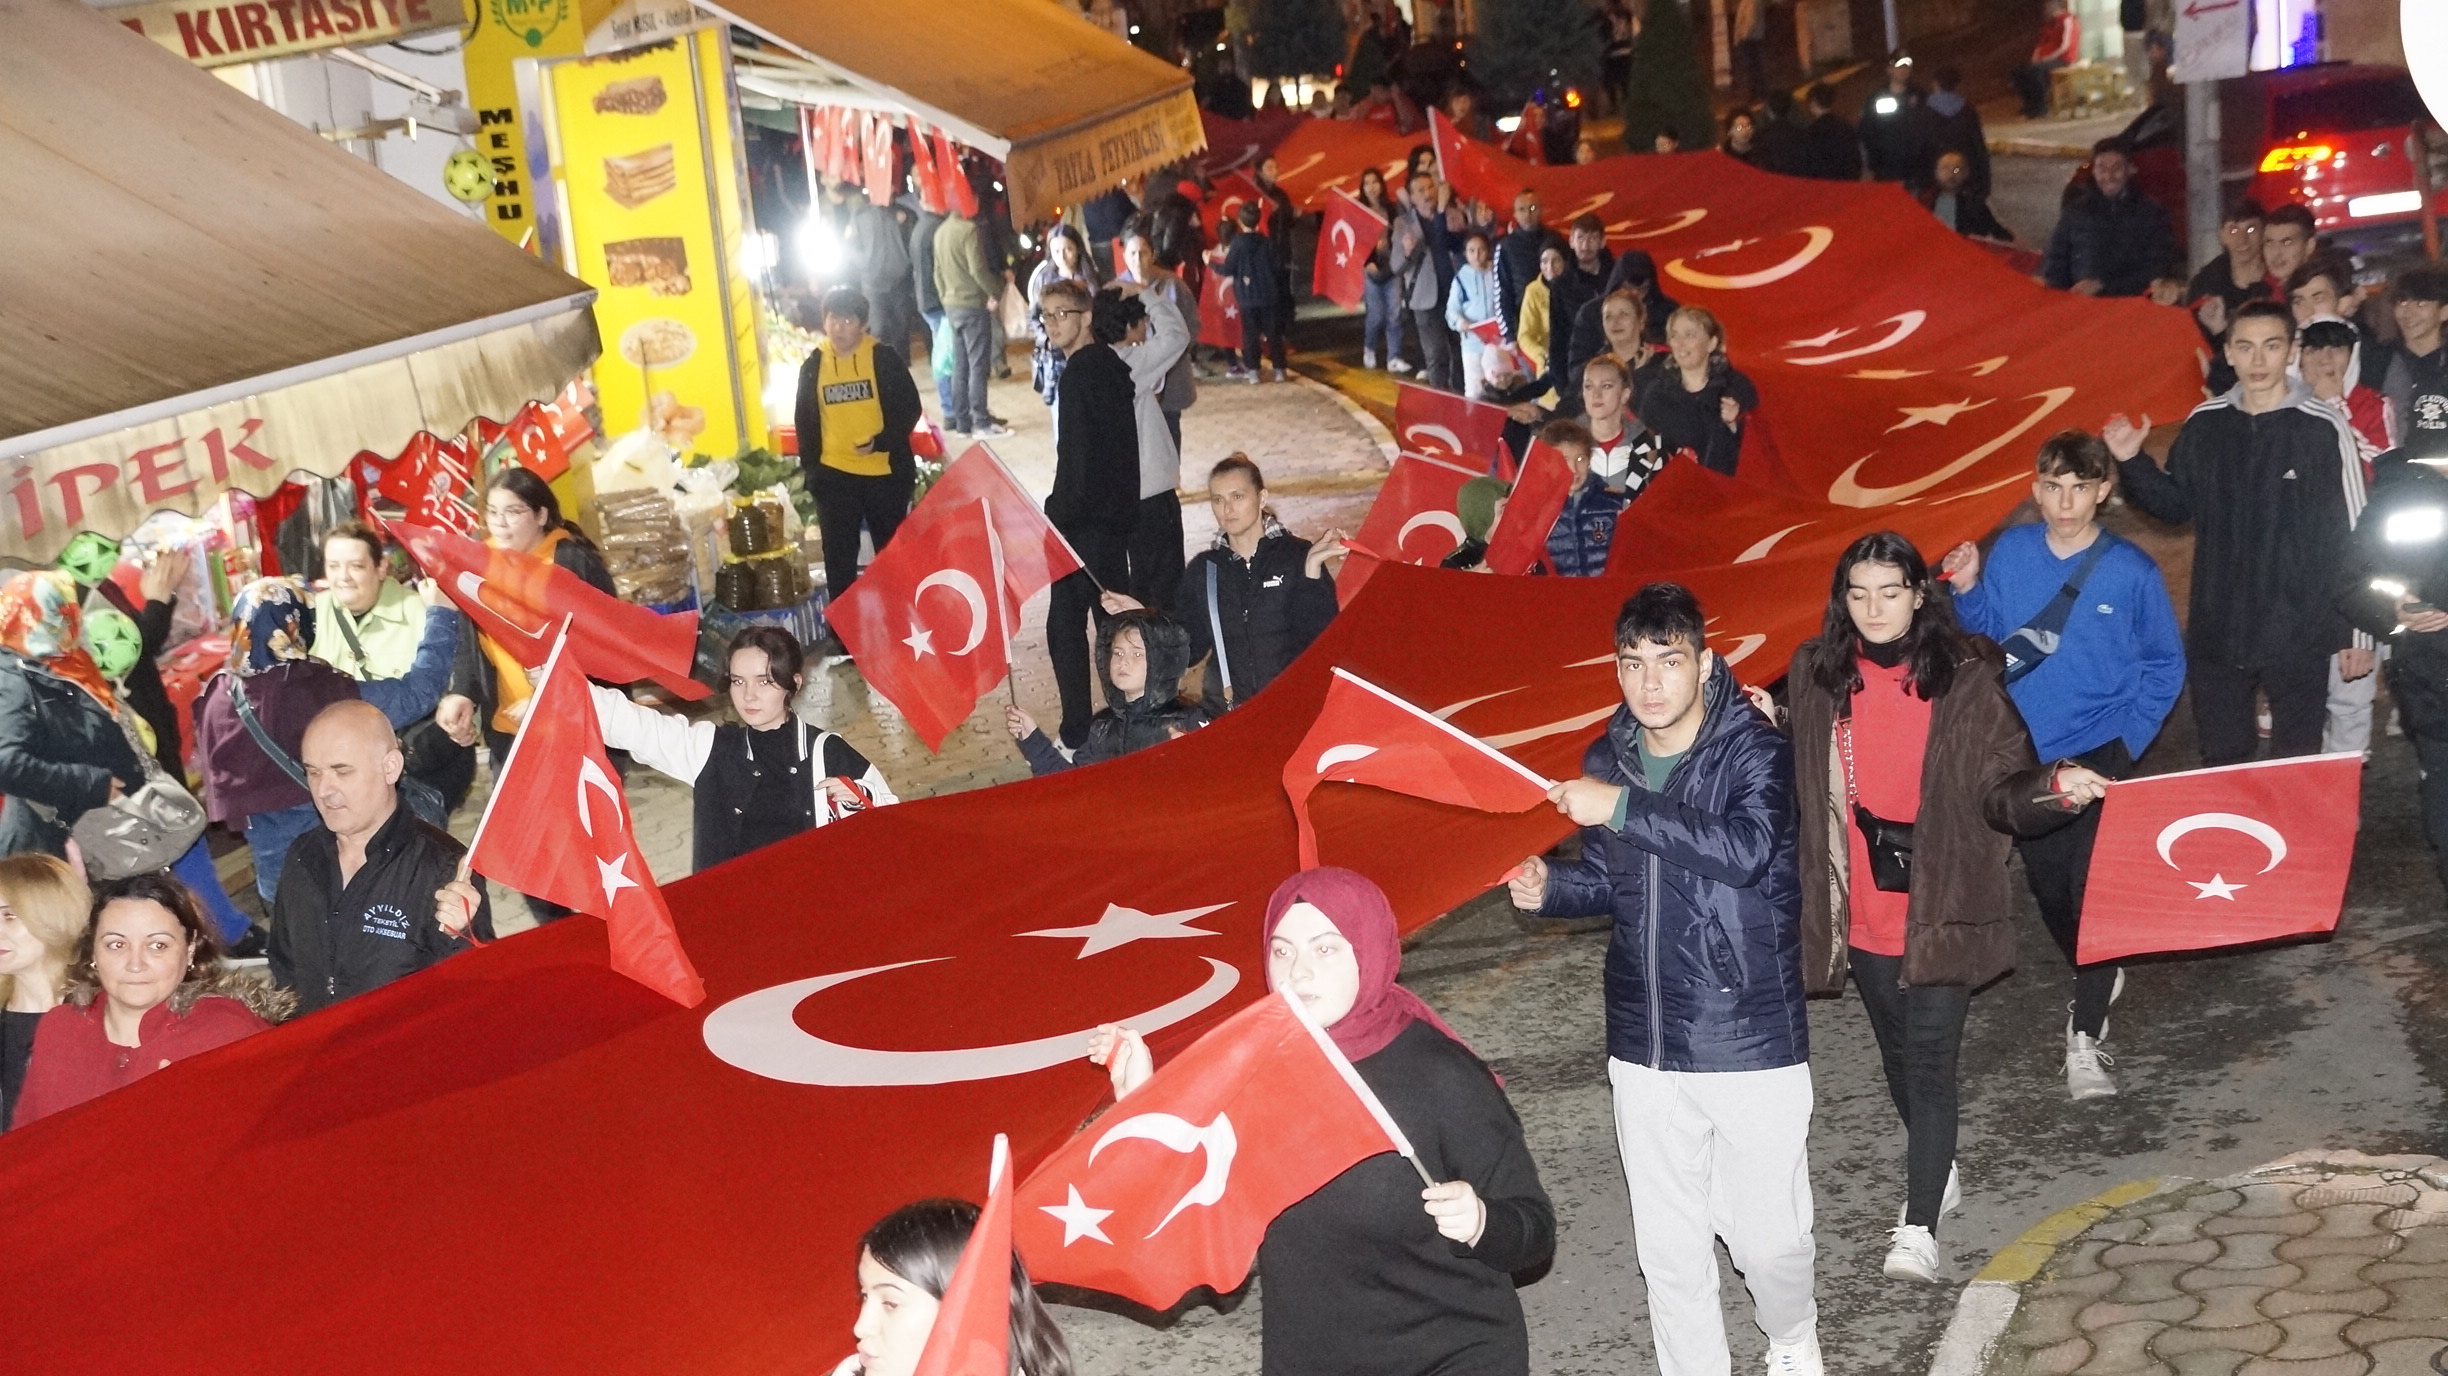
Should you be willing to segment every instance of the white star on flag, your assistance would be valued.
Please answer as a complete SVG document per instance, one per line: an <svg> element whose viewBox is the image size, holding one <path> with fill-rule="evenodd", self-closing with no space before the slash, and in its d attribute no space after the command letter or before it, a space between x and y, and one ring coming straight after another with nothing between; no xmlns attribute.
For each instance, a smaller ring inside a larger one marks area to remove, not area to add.
<svg viewBox="0 0 2448 1376"><path fill-rule="evenodd" d="M1852 332L1851 327L1835 327L1820 335L1811 338L1789 341L1785 347L1789 349L1821 348Z"/></svg>
<svg viewBox="0 0 2448 1376"><path fill-rule="evenodd" d="M933 653L931 642L932 631L913 623L913 633L901 642L910 647L914 657L923 657Z"/></svg>
<svg viewBox="0 0 2448 1376"><path fill-rule="evenodd" d="M1989 398L1977 402L1967 398L1961 402L1940 404L1926 407L1898 407L1906 419L1888 428L1889 432L1926 424L1945 426L1959 414L1991 404Z"/></svg>
<svg viewBox="0 0 2448 1376"><path fill-rule="evenodd" d="M1116 1211L1092 1208L1085 1203L1075 1185L1069 1185L1067 1203L1059 1206L1039 1205L1040 1210L1057 1219L1064 1227L1063 1245L1067 1247L1084 1236L1111 1245L1111 1240L1101 1228L1100 1223Z"/></svg>
<svg viewBox="0 0 2448 1376"><path fill-rule="evenodd" d="M607 860L599 857L596 861L607 905L611 904L616 893L623 888L639 888L637 882L626 875L625 866L627 856L625 852Z"/></svg>
<svg viewBox="0 0 2448 1376"><path fill-rule="evenodd" d="M1109 903L1095 924L1024 932L1020 935L1084 939L1083 948L1076 958L1081 959L1140 940L1216 936L1218 932L1189 926L1189 922L1230 905L1223 903L1157 914Z"/></svg>
<svg viewBox="0 0 2448 1376"><path fill-rule="evenodd" d="M2234 894L2248 885L2226 882L2221 874L2214 874L2212 880L2207 882L2185 881L2198 890L2197 900L2217 897L2234 903Z"/></svg>

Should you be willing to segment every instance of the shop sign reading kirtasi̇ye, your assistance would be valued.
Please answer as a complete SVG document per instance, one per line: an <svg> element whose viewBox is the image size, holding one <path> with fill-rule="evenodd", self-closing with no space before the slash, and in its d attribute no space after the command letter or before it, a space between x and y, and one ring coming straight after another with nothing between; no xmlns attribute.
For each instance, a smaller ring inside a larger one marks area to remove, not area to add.
<svg viewBox="0 0 2448 1376"><path fill-rule="evenodd" d="M465 25L465 0L158 0L107 9L106 15L205 68L339 47L381 42L429 31Z"/></svg>

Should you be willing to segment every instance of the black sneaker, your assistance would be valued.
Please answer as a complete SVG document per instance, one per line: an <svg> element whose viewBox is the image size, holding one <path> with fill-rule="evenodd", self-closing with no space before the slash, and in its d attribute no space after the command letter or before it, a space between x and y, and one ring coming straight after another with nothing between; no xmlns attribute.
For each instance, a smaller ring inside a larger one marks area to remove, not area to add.
<svg viewBox="0 0 2448 1376"><path fill-rule="evenodd" d="M230 965L260 965L268 963L268 928L261 923L250 926L247 932L228 948L223 960Z"/></svg>

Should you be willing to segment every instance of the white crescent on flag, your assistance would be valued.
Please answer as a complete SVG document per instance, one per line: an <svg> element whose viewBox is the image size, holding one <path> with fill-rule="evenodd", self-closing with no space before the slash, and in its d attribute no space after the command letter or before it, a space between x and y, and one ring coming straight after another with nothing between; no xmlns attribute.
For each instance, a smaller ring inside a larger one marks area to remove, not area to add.
<svg viewBox="0 0 2448 1376"><path fill-rule="evenodd" d="M1147 1235L1151 1239L1184 1210L1193 1205L1212 1205L1224 1198L1237 1148L1237 1136L1229 1117L1221 1112L1203 1128L1175 1115L1163 1113L1140 1114L1126 1119L1106 1131L1091 1148L1087 1158L1091 1165L1107 1146L1119 1140L1149 1140L1177 1153L1204 1152L1204 1169L1199 1179Z"/></svg>
<svg viewBox="0 0 2448 1376"><path fill-rule="evenodd" d="M956 592L966 603L970 618L966 639L962 645L948 652L955 655L967 655L976 649L983 639L987 623L986 600L982 589L974 577L963 570L946 567L929 575L918 584L912 603L930 587L946 587Z"/></svg>
<svg viewBox="0 0 2448 1376"><path fill-rule="evenodd" d="M1355 762L1378 753L1378 747L1360 744L1339 744L1321 752L1316 765L1316 772L1322 775L1337 765Z"/></svg>
<svg viewBox="0 0 2448 1376"><path fill-rule="evenodd" d="M1395 552L1399 555L1413 530L1425 525L1449 531L1458 547L1468 538L1457 514L1439 511L1419 512L1409 518L1398 531L1395 541Z"/></svg>
<svg viewBox="0 0 2448 1376"><path fill-rule="evenodd" d="M1407 442L1441 441L1443 451L1456 455L1463 454L1463 445L1458 435L1448 427L1438 424L1419 422L1404 428L1403 437Z"/></svg>
<svg viewBox="0 0 2448 1376"><path fill-rule="evenodd" d="M1794 274L1823 254L1835 239L1834 231L1828 226L1810 225L1799 230L1806 236L1806 244L1790 258L1766 268L1746 273L1723 275L1707 273L1691 266L1695 260L1738 251L1761 240L1741 239L1670 261L1666 267L1667 274L1689 285L1717 290L1743 290L1771 284Z"/></svg>
<svg viewBox="0 0 2448 1376"><path fill-rule="evenodd" d="M2171 855L2175 842L2191 832L2202 830L2228 830L2237 832L2263 843L2270 858L2259 872L2267 873L2283 861L2289 851L2284 835L2268 823L2238 814L2222 812L2192 814L2174 821L2161 830L2156 839L2157 854L2172 868L2179 868Z"/></svg>

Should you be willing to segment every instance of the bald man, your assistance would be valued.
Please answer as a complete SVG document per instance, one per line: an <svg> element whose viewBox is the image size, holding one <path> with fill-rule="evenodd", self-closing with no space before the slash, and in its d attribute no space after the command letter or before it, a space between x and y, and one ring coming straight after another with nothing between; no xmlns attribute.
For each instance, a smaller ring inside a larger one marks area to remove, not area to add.
<svg viewBox="0 0 2448 1376"><path fill-rule="evenodd" d="M301 1013L316 1010L405 976L492 934L489 907L481 895L454 884L464 848L446 833L419 820L401 801L396 785L405 764L399 743L385 715L370 703L353 700L333 703L311 720L299 756L320 825L300 836L289 850L274 902L268 965L276 985L297 991Z"/></svg>

